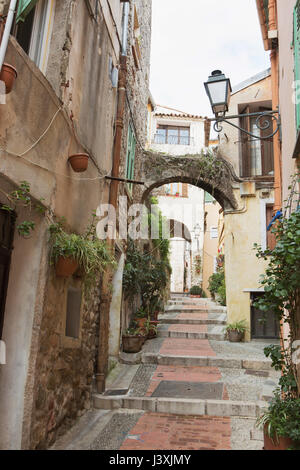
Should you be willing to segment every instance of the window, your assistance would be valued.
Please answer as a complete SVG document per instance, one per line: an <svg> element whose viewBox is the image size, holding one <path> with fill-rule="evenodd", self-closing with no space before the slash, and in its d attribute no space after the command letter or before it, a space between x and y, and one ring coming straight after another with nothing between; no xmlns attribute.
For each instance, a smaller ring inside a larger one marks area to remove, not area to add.
<svg viewBox="0 0 300 470"><path fill-rule="evenodd" d="M81 290L77 289L73 287L69 287L67 297L67 306L66 319L65 336L71 338L75 339L79 339L80 333L80 327L81 305L82 295Z"/></svg>
<svg viewBox="0 0 300 470"><path fill-rule="evenodd" d="M55 7L55 0L21 0L17 13L16 24L16 37L19 43L24 50L40 69L44 74L46 71L50 43L53 27Z"/></svg>
<svg viewBox="0 0 300 470"><path fill-rule="evenodd" d="M258 137L258 139L251 137L244 133L240 133L241 176L244 177L270 176L274 175L274 165L273 142L272 138L265 140L260 140L260 138L270 133L270 129L272 129L272 119L268 117L264 117L265 121L269 120L270 127L264 130L260 130L257 125L257 117L242 117L240 120L240 126ZM262 108L262 107L250 110L250 106L246 106L248 107L242 111L241 114L248 114L254 112L263 112L268 110L268 108Z"/></svg>
<svg viewBox="0 0 300 470"><path fill-rule="evenodd" d="M127 155L126 168L126 179L133 180L134 178L134 167L135 159L136 141L132 126L133 125L129 124L128 135ZM133 185L132 183L128 183L128 189L132 192Z"/></svg>
<svg viewBox="0 0 300 470"><path fill-rule="evenodd" d="M6 298L8 283L10 264L13 241L14 227L14 215L0 208L0 339L1 341L4 321L4 317Z"/></svg>
<svg viewBox="0 0 300 470"><path fill-rule="evenodd" d="M191 128L187 127L165 126L159 125L157 129L157 133L154 139L154 143L160 144L179 145L190 145L190 129Z"/></svg>
<svg viewBox="0 0 300 470"><path fill-rule="evenodd" d="M210 230L210 239L217 239L218 237L218 227L211 227Z"/></svg>

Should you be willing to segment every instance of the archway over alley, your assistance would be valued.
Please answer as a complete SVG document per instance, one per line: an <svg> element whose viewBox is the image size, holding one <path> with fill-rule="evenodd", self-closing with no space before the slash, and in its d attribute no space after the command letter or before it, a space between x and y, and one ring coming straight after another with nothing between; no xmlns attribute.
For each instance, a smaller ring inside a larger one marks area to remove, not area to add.
<svg viewBox="0 0 300 470"><path fill-rule="evenodd" d="M208 151L198 155L186 156L174 156L146 151L144 155L142 166L143 179L145 182L145 190L141 199L146 200L154 189L167 184L178 181L192 185L204 190L213 196L225 210L235 210L238 206L233 190L233 183L241 181L236 175L232 165L223 158Z"/></svg>

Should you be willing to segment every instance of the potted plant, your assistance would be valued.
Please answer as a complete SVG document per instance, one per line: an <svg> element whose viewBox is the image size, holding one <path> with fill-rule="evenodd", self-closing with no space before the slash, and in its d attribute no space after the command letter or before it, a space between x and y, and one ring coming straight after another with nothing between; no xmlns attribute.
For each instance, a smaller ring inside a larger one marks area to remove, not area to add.
<svg viewBox="0 0 300 470"><path fill-rule="evenodd" d="M256 425L264 430L264 450L277 450L300 449L300 398L296 399L288 396L283 397L280 389L277 389L274 397L269 404L268 410L264 412L262 416L258 418Z"/></svg>
<svg viewBox="0 0 300 470"><path fill-rule="evenodd" d="M127 353L136 353L140 351L144 342L144 338L141 334L141 333L140 329L128 328L122 336L123 351Z"/></svg>
<svg viewBox="0 0 300 470"><path fill-rule="evenodd" d="M200 298L204 297L204 293L201 287L197 286L193 286L190 290L190 296L193 298Z"/></svg>
<svg viewBox="0 0 300 470"><path fill-rule="evenodd" d="M241 320L233 323L228 324L224 330L226 333L227 337L230 342L241 342L244 338L245 332L246 332L248 328L247 328L245 320Z"/></svg>
<svg viewBox="0 0 300 470"><path fill-rule="evenodd" d="M137 324L139 328L144 328L146 324L148 319L148 315L146 311L141 307L135 314L135 319L134 319Z"/></svg>
<svg viewBox="0 0 300 470"><path fill-rule="evenodd" d="M95 217L92 222L88 227L84 235L80 235L73 233L68 233L64 228L64 221L60 221L49 226L50 236L50 255L51 261L55 266L57 276L65 278L74 274L78 269L84 278L85 286L87 287L94 282L95 277L105 269L109 265L114 265L115 261L112 255L108 249L105 242L98 239L95 233Z"/></svg>
<svg viewBox="0 0 300 470"><path fill-rule="evenodd" d="M17 71L12 65L5 63L4 63L1 70L0 75L0 81L1 81L5 83L6 90L6 94L8 94L12 91L14 83L17 77Z"/></svg>
<svg viewBox="0 0 300 470"><path fill-rule="evenodd" d="M69 157L68 160L74 172L84 172L87 170L89 161L89 155L85 153L77 153L79 154L74 154Z"/></svg>
<svg viewBox="0 0 300 470"><path fill-rule="evenodd" d="M148 333L148 339L153 339L157 337L158 331L158 322L152 321L149 322Z"/></svg>

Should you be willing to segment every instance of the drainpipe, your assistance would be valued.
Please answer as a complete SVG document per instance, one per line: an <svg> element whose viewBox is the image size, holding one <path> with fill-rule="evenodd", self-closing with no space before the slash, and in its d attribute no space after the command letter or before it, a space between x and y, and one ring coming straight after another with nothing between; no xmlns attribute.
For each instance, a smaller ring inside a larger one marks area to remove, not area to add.
<svg viewBox="0 0 300 470"><path fill-rule="evenodd" d="M4 31L1 44L0 47L0 71L1 71L4 61L8 45L11 30L14 18L17 2L19 0L11 0L9 9L7 17Z"/></svg>
<svg viewBox="0 0 300 470"><path fill-rule="evenodd" d="M124 120L124 115L126 99L127 63L127 45L128 35L129 3L125 3L123 11L123 28L119 75L118 90L118 99L116 121L116 126L113 153L113 164L111 177L115 178L119 178L121 151ZM99 344L97 362L97 372L96 376L97 392L102 394L105 390L105 384L108 368L109 346L109 325L111 297L111 286L113 274L111 269L107 269L103 276L101 292L101 307L99 329ZM109 202L116 210L118 203L118 195L119 181L116 179L110 182ZM107 239L109 249L113 252L114 248L114 239Z"/></svg>

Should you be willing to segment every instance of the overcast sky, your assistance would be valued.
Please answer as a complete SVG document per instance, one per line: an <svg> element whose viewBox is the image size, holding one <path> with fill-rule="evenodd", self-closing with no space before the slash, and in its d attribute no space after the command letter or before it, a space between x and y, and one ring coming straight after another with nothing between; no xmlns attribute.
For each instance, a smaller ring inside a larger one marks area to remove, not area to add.
<svg viewBox="0 0 300 470"><path fill-rule="evenodd" d="M153 0L153 26L151 72L151 91L154 99L157 104L169 106L190 113L202 115L211 115L211 109L203 85L212 71L220 68L231 80L233 86L250 77L270 67L269 54L264 51L257 13L255 0Z"/></svg>

